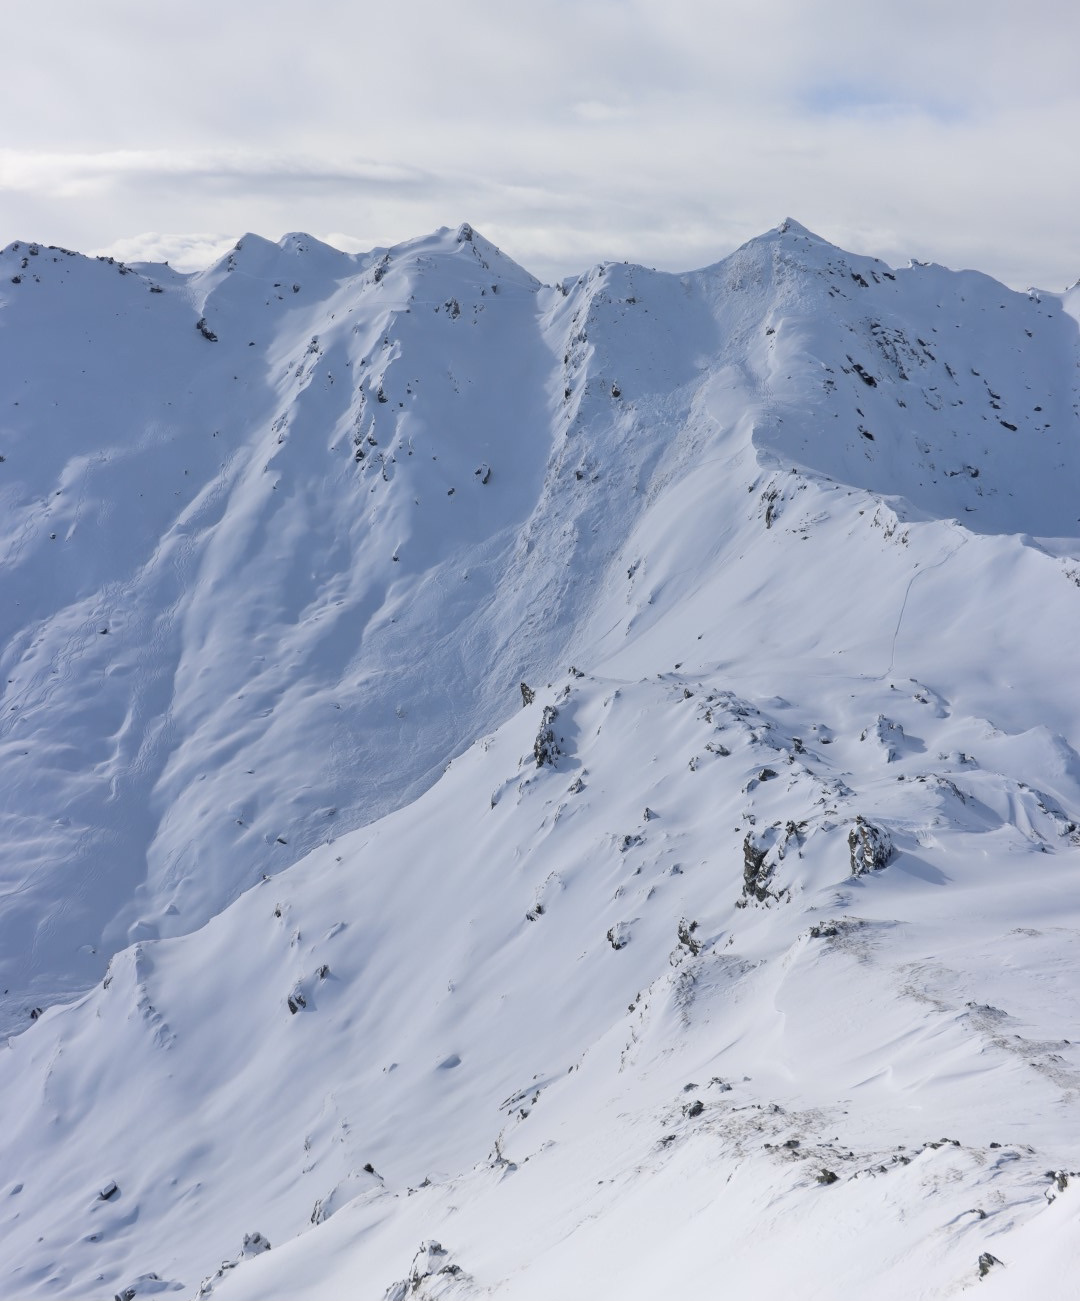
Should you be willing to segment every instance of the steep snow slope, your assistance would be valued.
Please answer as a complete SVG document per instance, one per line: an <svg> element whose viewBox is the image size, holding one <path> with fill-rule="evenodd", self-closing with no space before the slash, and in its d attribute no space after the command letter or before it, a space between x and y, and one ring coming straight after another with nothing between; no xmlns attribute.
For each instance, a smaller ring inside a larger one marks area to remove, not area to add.
<svg viewBox="0 0 1080 1301"><path fill-rule="evenodd" d="M180 1289L260 1296L453 1296L775 1294L949 1296L986 1273L1000 1295L1028 1295L1043 1248L1065 1260L1076 1143L1075 869L1080 853L1080 718L1070 670L1080 630L1076 328L1067 296L1013 294L981 276L852 258L789 221L711 269L680 277L613 265L544 289L466 227L354 260L298 235L273 246L250 235L216 268L193 278L11 247L3 258L5 390L26 389L4 412L6 870L3 956L14 1024L34 992L79 988L116 947L103 987L44 1014L2 1054L5 1296L73 1296Z"/></svg>
<svg viewBox="0 0 1080 1301"><path fill-rule="evenodd" d="M478 622L544 475L547 368L532 279L479 239L443 233L361 261L295 236L278 247L249 236L220 266L188 279L132 271L20 244L4 253L5 268L27 264L16 287L4 276L4 392L18 393L3 415L5 892L18 904L5 913L3 984L19 992L13 1023L54 990L84 985L127 938L191 930L264 872L278 870L336 828L364 821L427 784L446 758L501 712L483 688L489 674L512 682L522 654L478 641ZM36 931L32 952L19 939Z"/></svg>

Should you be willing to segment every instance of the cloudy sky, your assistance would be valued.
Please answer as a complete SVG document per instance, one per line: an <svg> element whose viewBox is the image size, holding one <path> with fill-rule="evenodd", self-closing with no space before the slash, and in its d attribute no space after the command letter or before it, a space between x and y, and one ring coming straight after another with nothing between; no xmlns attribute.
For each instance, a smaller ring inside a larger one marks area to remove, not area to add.
<svg viewBox="0 0 1080 1301"><path fill-rule="evenodd" d="M326 0L307 6L292 0L53 0L46 9L7 19L0 96L0 246L17 237L127 257L167 257L186 269L249 229L273 237L301 229L350 249L366 249L467 220L537 274L550 279L610 258L679 270L706 264L790 215L838 244L904 264L909 257L983 269L1018 287L1061 288L1080 277L1080 76L1080 7L1072 0L618 0Z"/></svg>

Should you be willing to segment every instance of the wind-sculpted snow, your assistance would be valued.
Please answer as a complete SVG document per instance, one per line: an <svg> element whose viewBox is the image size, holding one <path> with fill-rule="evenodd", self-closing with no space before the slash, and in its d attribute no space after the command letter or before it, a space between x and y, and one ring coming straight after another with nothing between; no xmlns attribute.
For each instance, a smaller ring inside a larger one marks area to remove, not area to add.
<svg viewBox="0 0 1080 1301"><path fill-rule="evenodd" d="M1080 860L1080 709L1072 663L1080 635L1076 324L1067 295L1015 295L979 275L849 256L788 221L712 268L678 277L617 264L544 288L468 226L357 257L293 235L274 245L253 235L199 276L109 263L19 242L0 254L3 903L0 954L11 1038L1 1060L0 1296L403 1296L948 1295L969 1284L1027 1297L1045 1258L1075 1268L1067 1221L1077 1152L1076 911L1071 875Z"/></svg>

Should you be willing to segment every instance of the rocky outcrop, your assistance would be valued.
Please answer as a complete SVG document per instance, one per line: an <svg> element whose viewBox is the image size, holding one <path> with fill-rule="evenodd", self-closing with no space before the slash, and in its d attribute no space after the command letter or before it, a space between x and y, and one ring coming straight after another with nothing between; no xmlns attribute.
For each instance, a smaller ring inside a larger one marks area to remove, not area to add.
<svg viewBox="0 0 1080 1301"><path fill-rule="evenodd" d="M859 814L848 835L851 874L855 876L861 876L873 870L884 868L893 857L894 849L890 835L886 830L869 822Z"/></svg>
<svg viewBox="0 0 1080 1301"><path fill-rule="evenodd" d="M743 894L745 898L752 898L763 903L769 896L768 886L773 874L773 866L767 863L769 846L762 846L755 843L752 833L747 832L743 844Z"/></svg>
<svg viewBox="0 0 1080 1301"><path fill-rule="evenodd" d="M538 768L546 764L554 765L561 752L556 739L552 725L558 716L558 711L551 705L544 707L541 724L534 743L533 754Z"/></svg>

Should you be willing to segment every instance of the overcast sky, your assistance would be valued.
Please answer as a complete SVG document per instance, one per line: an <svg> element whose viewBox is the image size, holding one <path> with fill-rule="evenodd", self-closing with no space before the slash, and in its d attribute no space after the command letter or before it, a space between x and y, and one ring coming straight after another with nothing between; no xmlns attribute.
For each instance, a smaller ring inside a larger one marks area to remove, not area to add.
<svg viewBox="0 0 1080 1301"><path fill-rule="evenodd" d="M1080 277L1080 7L1075 0L489 0L325 0L307 6L292 0L53 0L46 8L7 16L0 94L0 245L25 238L127 257L166 257L186 269L249 229L271 237L300 229L350 249L366 249L467 220L542 278L552 279L602 260L626 259L675 270L708 264L790 215L840 245L905 265L909 257L983 269L1017 287L1061 288Z"/></svg>

